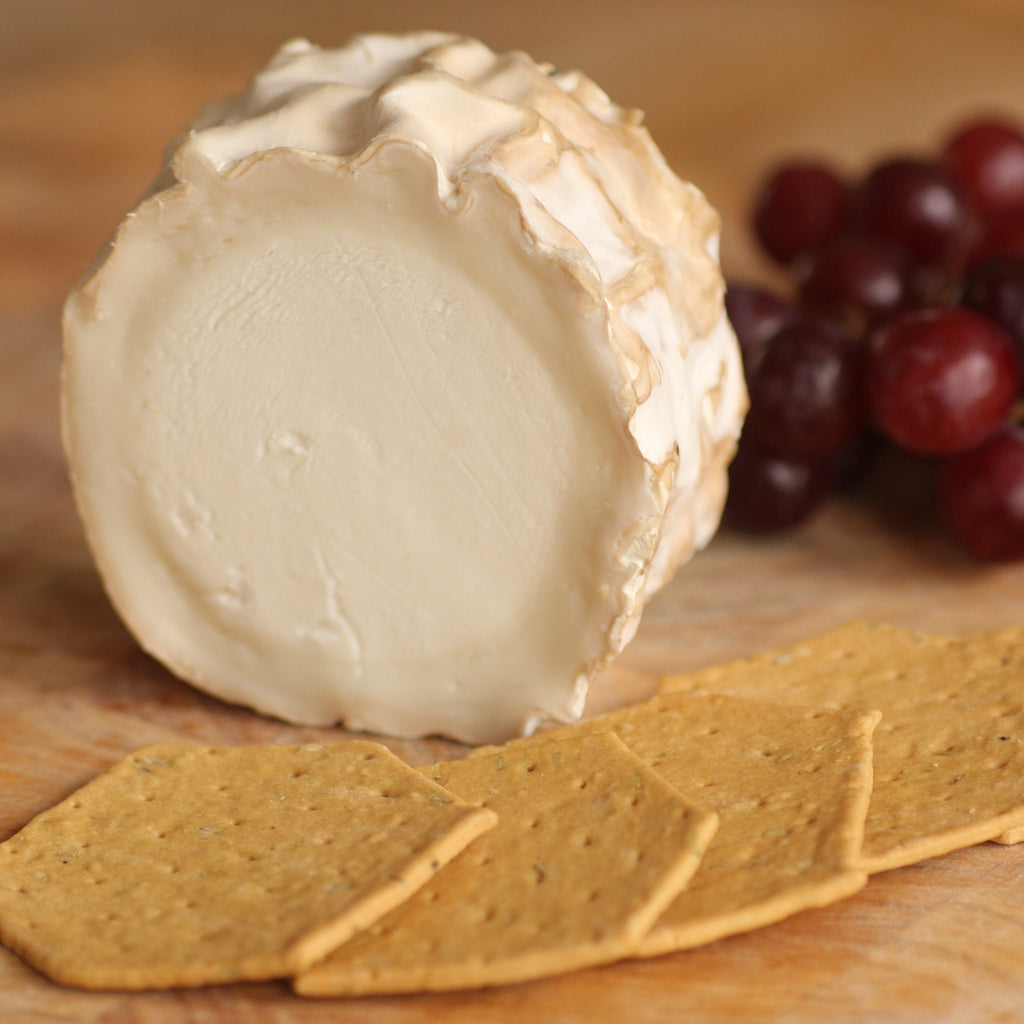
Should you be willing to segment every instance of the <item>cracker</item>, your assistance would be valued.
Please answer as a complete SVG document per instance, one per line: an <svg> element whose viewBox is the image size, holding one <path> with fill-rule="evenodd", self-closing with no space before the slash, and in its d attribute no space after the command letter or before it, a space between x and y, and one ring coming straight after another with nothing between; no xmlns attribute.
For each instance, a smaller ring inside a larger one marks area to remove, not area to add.
<svg viewBox="0 0 1024 1024"><path fill-rule="evenodd" d="M1004 845L1015 845L1024 842L1024 826L1019 826L1008 830L994 837L992 841Z"/></svg>
<svg viewBox="0 0 1024 1024"><path fill-rule="evenodd" d="M195 745L160 745L136 751L57 806L41 814L0 847L0 939L54 981L89 988L159 988L281 977L303 969L403 900L495 820L493 813L457 799L376 743L355 741L303 746L259 745L214 748Z"/></svg>
<svg viewBox="0 0 1024 1024"><path fill-rule="evenodd" d="M871 734L879 715L792 707L709 694L679 694L660 697L557 732L610 729L666 780L719 813L719 828L688 888L675 899L641 942L637 955L651 956L692 947L780 920L803 909L825 905L853 894L867 882L859 861L871 783Z"/></svg>
<svg viewBox="0 0 1024 1024"><path fill-rule="evenodd" d="M308 995L344 995L472 988L521 981L619 959L634 951L639 939L692 874L715 826L715 817L683 797L608 733L536 740L530 745L423 768L449 790L498 812L499 825L448 866L409 901L294 981L296 991Z"/></svg>
<svg viewBox="0 0 1024 1024"><path fill-rule="evenodd" d="M875 777L865 836L864 864L869 873L894 868L997 837L1019 835L1024 816L1024 629L959 637L919 634L890 625L856 622L797 645L744 660L662 680L663 693L695 687L782 701L883 710L883 719L875 734Z"/></svg>

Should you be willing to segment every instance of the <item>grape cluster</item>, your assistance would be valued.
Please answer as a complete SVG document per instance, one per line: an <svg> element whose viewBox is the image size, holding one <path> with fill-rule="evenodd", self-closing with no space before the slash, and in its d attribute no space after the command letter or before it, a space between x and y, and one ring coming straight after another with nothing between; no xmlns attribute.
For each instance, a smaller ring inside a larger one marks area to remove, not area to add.
<svg viewBox="0 0 1024 1024"><path fill-rule="evenodd" d="M853 181L822 160L794 159L777 166L764 181L754 203L753 228L764 251L787 271L791 294L733 281L726 290L726 309L739 339L750 392L750 410L730 476L727 520L754 533L783 529L804 520L836 485L849 479L880 447L910 453L930 468L938 513L955 538L977 559L1024 559L1024 427L1018 424L1024 366L1024 127L1002 117L975 118L953 130L933 155L897 155L879 161Z"/></svg>

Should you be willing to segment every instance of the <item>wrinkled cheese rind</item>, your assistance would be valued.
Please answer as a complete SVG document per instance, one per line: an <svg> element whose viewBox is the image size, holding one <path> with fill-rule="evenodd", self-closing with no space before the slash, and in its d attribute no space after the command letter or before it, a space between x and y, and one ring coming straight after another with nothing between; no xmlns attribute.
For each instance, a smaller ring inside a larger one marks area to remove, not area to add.
<svg viewBox="0 0 1024 1024"><path fill-rule="evenodd" d="M538 66L523 54L496 55L478 42L438 33L360 37L338 51L288 43L241 96L209 106L174 148L167 169L66 305L63 409L65 444L85 529L112 601L144 647L184 678L224 698L297 722L333 723L403 735L439 733L478 743L520 733L541 717L578 718L590 679L633 635L645 600L716 528L745 398L736 345L723 316L715 216L698 191L674 178L633 112L622 111L582 75Z"/></svg>

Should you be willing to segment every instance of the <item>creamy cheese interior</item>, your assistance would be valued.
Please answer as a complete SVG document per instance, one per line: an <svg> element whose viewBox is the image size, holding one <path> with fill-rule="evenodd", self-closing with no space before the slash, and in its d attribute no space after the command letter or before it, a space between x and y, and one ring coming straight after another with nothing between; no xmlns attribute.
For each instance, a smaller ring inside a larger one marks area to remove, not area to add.
<svg viewBox="0 0 1024 1024"><path fill-rule="evenodd" d="M610 620L608 598L637 567L592 553L626 545L645 503L644 475L608 389L599 339L607 320L550 262L530 253L517 236L515 205L490 182L480 181L471 201L454 214L437 202L433 165L414 148L398 146L380 156L381 169L342 176L315 164L298 169L271 153L225 183L214 175L142 215L163 219L164 236L139 251L128 241L110 259L126 262L101 301L121 311L115 322L99 314L78 351L104 345L104 362L71 360L69 378L79 393L71 440L88 523L102 524L106 579L122 613L157 656L220 695L293 720L330 722L403 733L447 732L482 739L522 730L530 714L576 714L582 689L564 686L552 701L551 675L576 678L581 650L599 660ZM281 188L279 202L259 204L259 197Z"/></svg>

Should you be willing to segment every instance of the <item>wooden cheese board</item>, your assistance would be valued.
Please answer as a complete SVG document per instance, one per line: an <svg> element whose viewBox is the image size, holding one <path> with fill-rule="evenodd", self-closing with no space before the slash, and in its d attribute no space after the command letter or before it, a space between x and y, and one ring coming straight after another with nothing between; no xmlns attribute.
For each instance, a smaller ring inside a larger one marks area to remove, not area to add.
<svg viewBox="0 0 1024 1024"><path fill-rule="evenodd" d="M202 100L239 87L280 39L294 33L338 43L356 29L421 27L422 9L411 2L382 3L375 19L322 1L269 6L258 26L241 20L244 4L133 5L130 25L115 0L97 0L90 22L72 21L45 25L18 14L0 49L5 102L0 113L0 574L0 839L135 746L170 738L222 743L316 739L341 732L292 727L207 698L175 679L140 652L107 603L77 523L61 457L57 419L60 300L114 224L147 184L163 146ZM952 121L985 106L1024 115L1024 10L1010 0L899 4L769 2L595 3L477 5L451 0L437 4L431 21L569 65L582 66L618 100L646 108L652 132L676 170L700 183L725 216L725 263L732 277L772 277L753 251L742 217L754 182L775 155L820 151L852 170L880 151L931 146ZM551 1022L765 1021L992 1022L1024 1019L1024 847L985 845L874 877L860 895L758 932L685 953L485 992L362 1000L301 1001L278 983L144 994L86 993L58 988L0 949L0 1020L150 1023L183 1021L406 1024L535 1019ZM834 499L810 524L782 537L755 540L725 531L650 604L635 642L595 686L589 710L599 711L652 693L659 675L763 650L860 617L952 633L1024 623L1024 566L979 567L957 552L913 501L887 517L865 493ZM450 743L383 740L414 763L459 753Z"/></svg>

